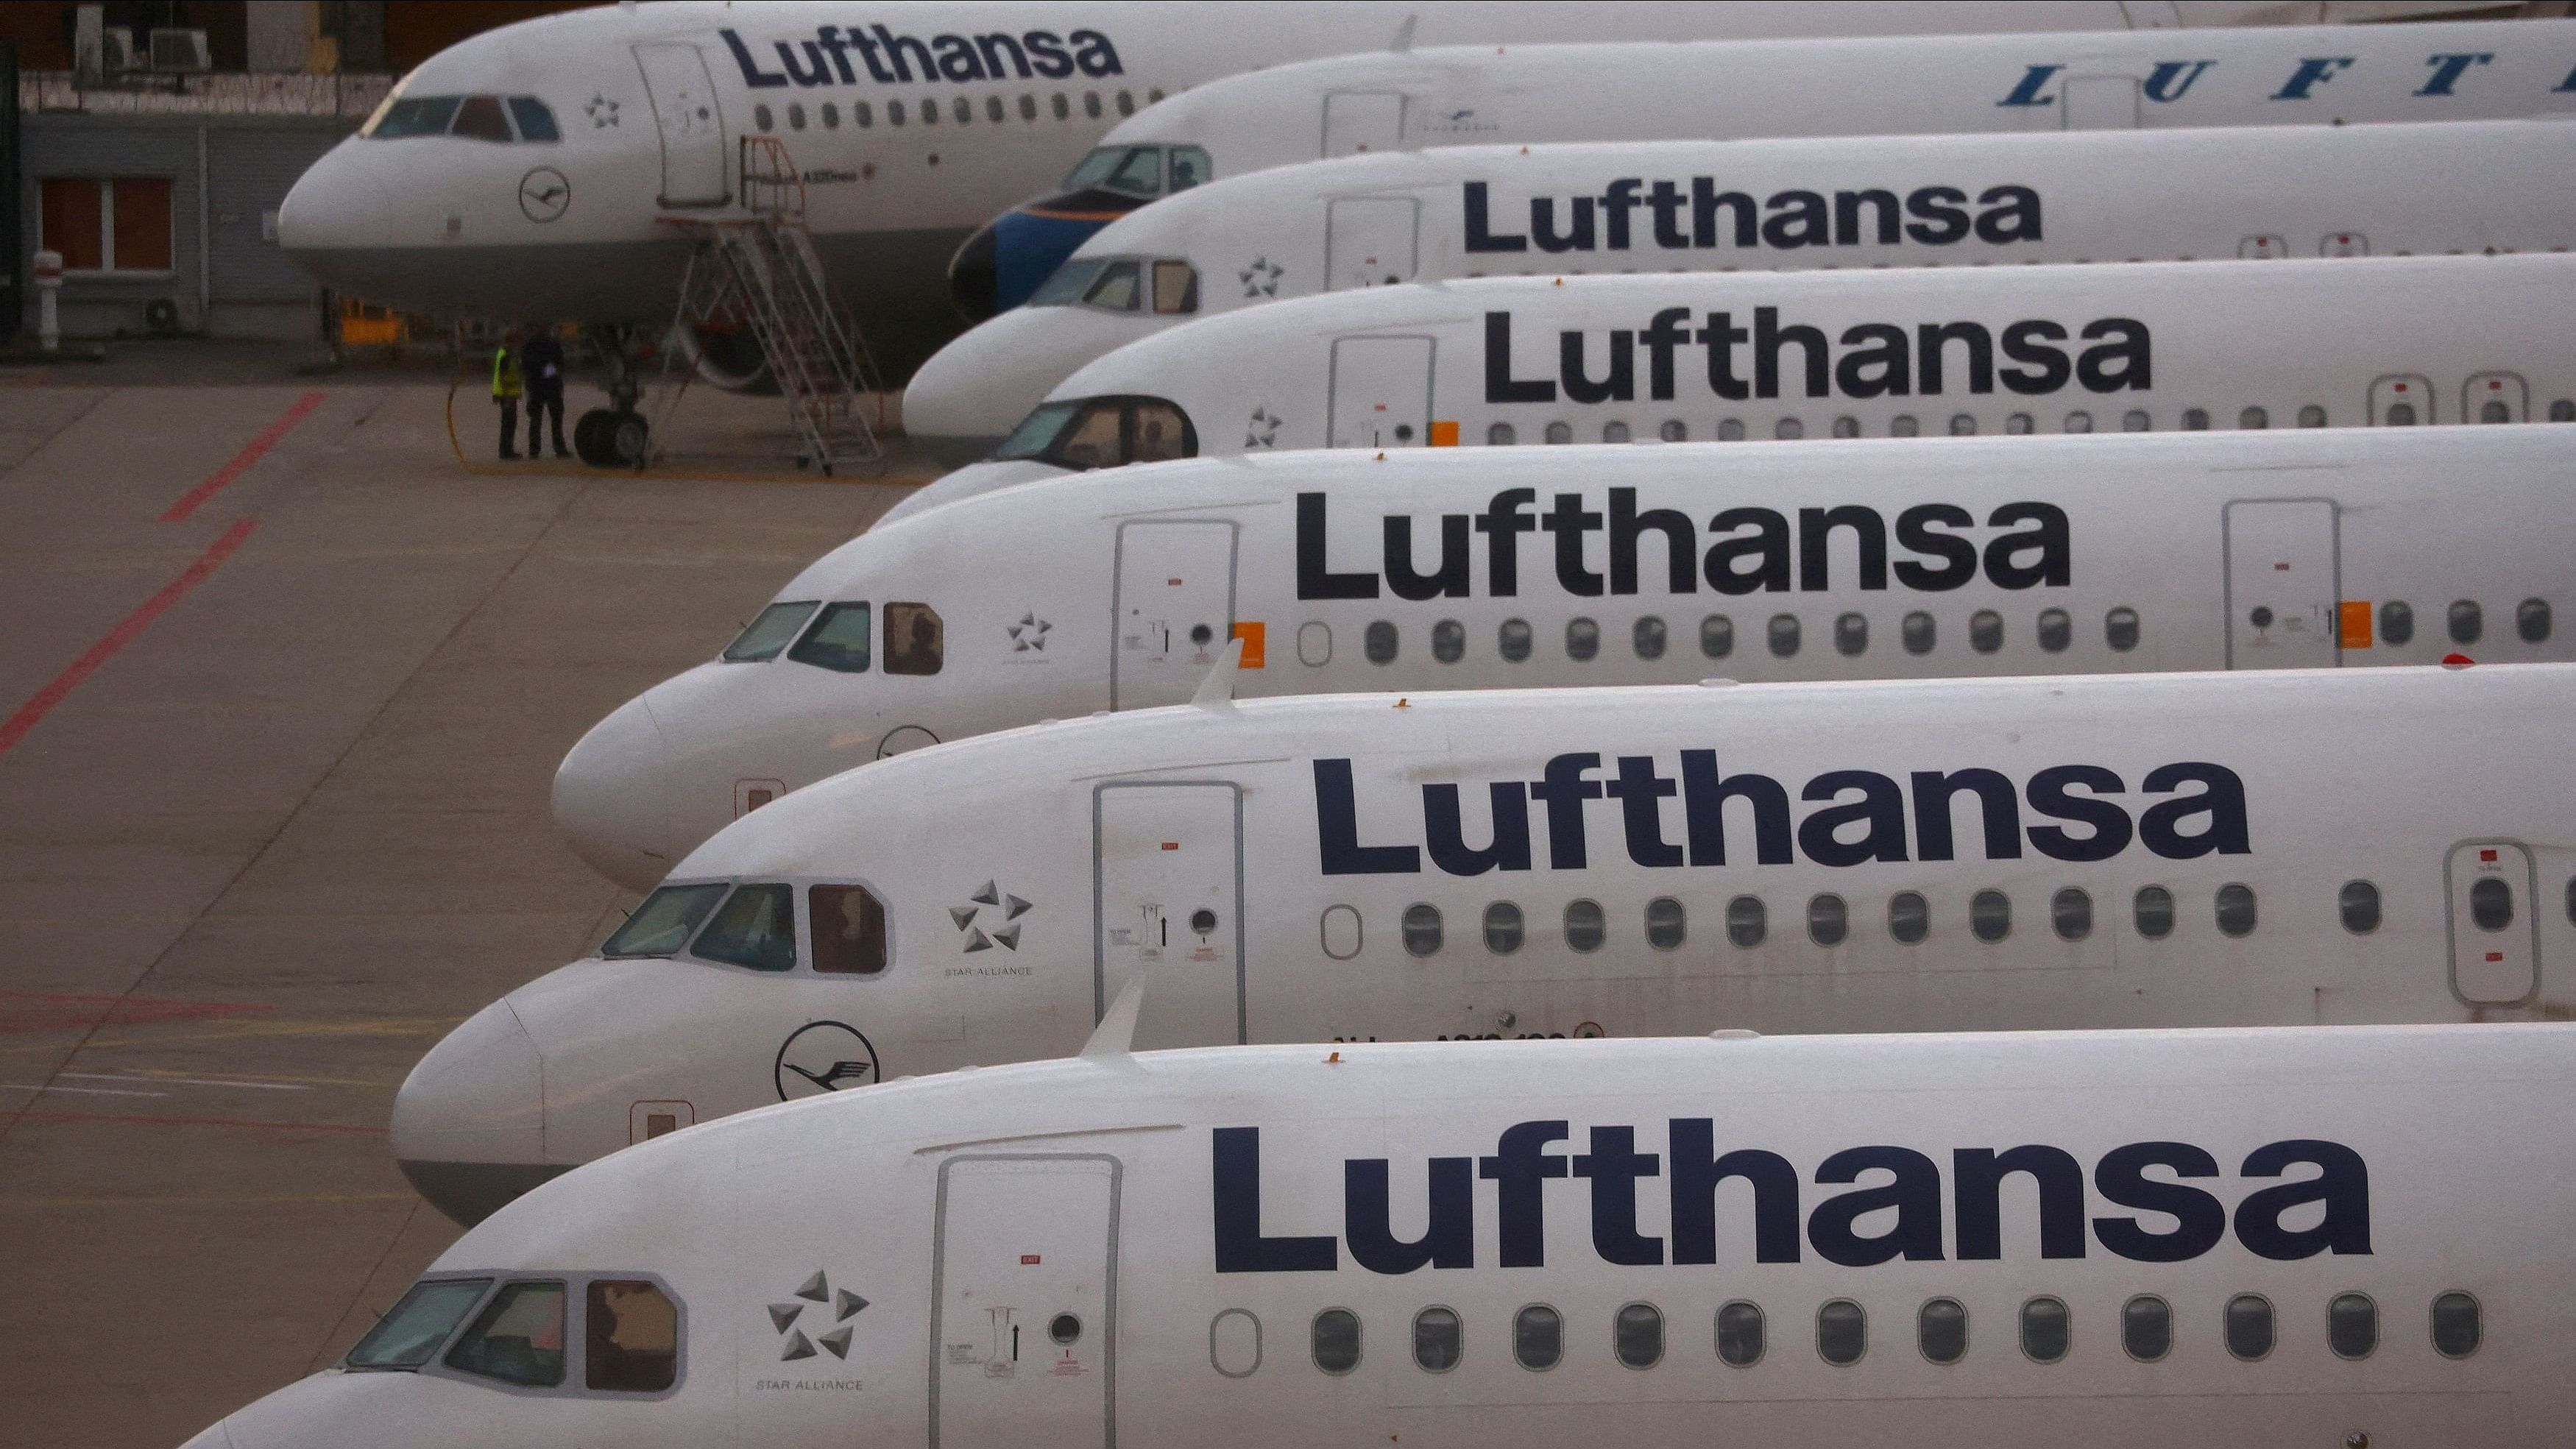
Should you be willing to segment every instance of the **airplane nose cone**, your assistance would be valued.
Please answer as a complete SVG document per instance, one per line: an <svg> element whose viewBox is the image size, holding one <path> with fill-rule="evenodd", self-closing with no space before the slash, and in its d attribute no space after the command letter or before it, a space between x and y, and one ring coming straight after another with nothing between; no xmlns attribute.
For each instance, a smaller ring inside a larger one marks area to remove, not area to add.
<svg viewBox="0 0 2576 1449"><path fill-rule="evenodd" d="M995 315L998 281L996 224L989 222L973 233L952 258L948 272L952 297L961 315L971 322L983 320Z"/></svg>
<svg viewBox="0 0 2576 1449"><path fill-rule="evenodd" d="M367 255L394 243L387 230L392 210L384 182L356 151L363 143L354 140L343 143L319 159L297 180L280 206L277 223L279 245L289 256L324 282L364 293L379 277L364 264Z"/></svg>
<svg viewBox="0 0 2576 1449"><path fill-rule="evenodd" d="M623 887L643 892L658 884L687 849L677 840L665 775L672 747L643 695L622 705L584 735L561 763L553 784L552 807L556 825L586 863Z"/></svg>
<svg viewBox="0 0 2576 1449"><path fill-rule="evenodd" d="M398 1093L391 1124L391 1142L399 1167L424 1199L456 1222L469 1227L524 1192L568 1168L543 1162L543 1059L508 998L486 1007L454 1030L417 1064Z"/></svg>
<svg viewBox="0 0 2576 1449"><path fill-rule="evenodd" d="M1125 345L1188 319L1183 317L1113 313L1087 306L1051 306L1013 308L950 342L917 370L903 397L906 435L953 469L983 460L1060 384L1087 365Z"/></svg>
<svg viewBox="0 0 2576 1449"><path fill-rule="evenodd" d="M213 1424L184 1443L180 1449L242 1449L229 1430L230 1419Z"/></svg>

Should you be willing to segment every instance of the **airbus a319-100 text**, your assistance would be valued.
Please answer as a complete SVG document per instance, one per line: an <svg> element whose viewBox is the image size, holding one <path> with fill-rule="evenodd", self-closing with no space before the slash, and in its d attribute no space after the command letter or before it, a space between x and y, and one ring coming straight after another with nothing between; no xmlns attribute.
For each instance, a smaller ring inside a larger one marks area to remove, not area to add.
<svg viewBox="0 0 2576 1449"><path fill-rule="evenodd" d="M464 1219L562 1170L670 1126L884 1077L1070 1052L1131 979L1148 981L1139 1039L1154 1046L1353 1037L1918 1029L2513 1019L2565 1009L2557 962L2576 952L2576 852L2561 844L2560 805L2576 787L2576 665L1311 696L1137 711L983 736L866 765L791 794L730 825L684 860L598 951L495 1002L427 1054L397 1097L392 1147L425 1197Z"/></svg>

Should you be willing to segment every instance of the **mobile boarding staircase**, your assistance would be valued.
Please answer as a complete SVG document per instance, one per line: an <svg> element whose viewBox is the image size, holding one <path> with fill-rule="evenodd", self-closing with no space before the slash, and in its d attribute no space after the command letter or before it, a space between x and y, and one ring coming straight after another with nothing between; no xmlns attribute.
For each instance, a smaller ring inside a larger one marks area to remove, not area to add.
<svg viewBox="0 0 2576 1449"><path fill-rule="evenodd" d="M882 390L871 355L832 298L805 219L805 186L777 139L752 135L740 142L740 215L667 220L697 233L683 282L676 326L694 333L743 327L757 340L800 443L797 464L827 475L881 464L886 454L872 417ZM685 390L686 378L674 379L671 371L690 362L672 348L664 352L660 426Z"/></svg>

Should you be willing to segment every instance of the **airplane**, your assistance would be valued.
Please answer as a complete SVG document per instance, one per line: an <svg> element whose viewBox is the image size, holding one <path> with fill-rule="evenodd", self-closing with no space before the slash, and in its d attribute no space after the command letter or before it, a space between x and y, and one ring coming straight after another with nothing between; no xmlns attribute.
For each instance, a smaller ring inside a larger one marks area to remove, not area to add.
<svg viewBox="0 0 2576 1449"><path fill-rule="evenodd" d="M794 792L726 827L681 862L592 955L510 992L429 1050L397 1094L390 1145L423 1198L460 1221L633 1140L808 1093L782 1063L867 1061L872 1081L1073 1051L1131 980L1149 982L1137 1036L1145 1046L1441 1037L2309 1024L2521 1020L2568 1011L2563 964L2576 950L2576 857L2562 818L2576 783L2576 664L2470 667L1355 694L1185 704L1004 731L879 760Z"/></svg>
<svg viewBox="0 0 2576 1449"><path fill-rule="evenodd" d="M1119 122L1055 189L990 219L957 253L949 278L961 308L978 318L1024 299L1096 229L1172 190L1162 173L1185 161L1192 181L1341 156L1452 145L1839 135L1930 134L2519 118L2576 111L2576 22L2561 19L2143 33L1848 37L1673 45L1616 44L1617 36L1581 37L1599 43L1495 47L1355 48L1355 53L1229 75Z"/></svg>
<svg viewBox="0 0 2576 1449"><path fill-rule="evenodd" d="M551 1182L455 1240L343 1359L217 1421L186 1449L413 1449L575 1443L646 1449L980 1449L1006 1445L1399 1444L1424 1449L1554 1449L1568 1442L1911 1445L1926 1449L2522 1448L2556 1441L2576 1404L2564 1363L2576 1277L2565 1206L2576 1186L2576 1025L2527 1025L1316 1045L1128 1053L1110 1031L1074 1059L982 1069L794 1103L673 1134Z"/></svg>
<svg viewBox="0 0 2576 1449"><path fill-rule="evenodd" d="M1126 344L1061 381L988 457L911 492L880 517L880 525L1000 486L1132 463L1277 450L1434 448L1481 444L1779 439L2499 422L2576 420L2576 256L2543 255L1773 272L1488 277L1330 293L1210 317Z"/></svg>
<svg viewBox="0 0 2576 1449"><path fill-rule="evenodd" d="M1412 281L1564 272L1711 271L2375 254L2388 255L2566 250L2576 239L2576 220L2558 200L2576 179L2576 126L2550 121L2459 121L2384 125L1452 147L1313 161L1222 179L1122 217L1091 236L1027 304L980 324L923 364L904 393L905 430L916 443L960 466L986 455L1057 383L1120 345L1194 319L1304 296Z"/></svg>
<svg viewBox="0 0 2576 1449"><path fill-rule="evenodd" d="M1553 3L1495 6L1391 0L1175 6L1092 0L1073 5L991 0L879 5L856 17L783 0L668 0L591 7L495 27L439 52L406 76L364 126L308 169L279 209L279 243L322 284L408 312L595 323L621 365L672 318L699 224L747 218L747 175L783 172L792 179L823 268L887 375L897 381L961 325L944 293L949 258L982 221L1053 182L1120 120L1193 85L1255 67L1407 41L1494 43L1613 38L1638 41L2011 28L2113 30L2129 23L2180 23L2176 5L2067 0L2047 4L1701 3L1616 7ZM710 329L680 339L711 382L746 387L767 374L751 331ZM2277 19L2279 5L2191 6L2196 20Z"/></svg>
<svg viewBox="0 0 2576 1449"><path fill-rule="evenodd" d="M1237 695L1690 682L1713 673L1754 681L2435 663L2459 649L2488 662L2576 661L2576 638L2553 625L2576 597L2576 567L2560 541L2576 535L2576 429L2531 426L1853 442L1830 448L1773 443L1249 455L1160 464L1005 490L860 535L794 577L721 654L635 697L590 730L562 762L552 792L556 821L582 857L619 884L645 892L725 823L793 789L908 748L1059 718L1188 701L1232 638L1247 638ZM2054 532L2056 542L2021 553L2004 539Z"/></svg>

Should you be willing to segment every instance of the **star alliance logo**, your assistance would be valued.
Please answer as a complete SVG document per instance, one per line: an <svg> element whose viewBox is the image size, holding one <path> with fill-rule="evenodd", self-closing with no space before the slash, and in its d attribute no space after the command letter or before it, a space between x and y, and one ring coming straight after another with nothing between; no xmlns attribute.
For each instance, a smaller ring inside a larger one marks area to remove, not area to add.
<svg viewBox="0 0 2576 1449"><path fill-rule="evenodd" d="M767 1312L775 1332L783 1337L781 1362L813 1358L819 1350L830 1352L837 1359L846 1360L856 1325L848 1322L869 1305L869 1300L845 1290L832 1290L823 1271L817 1270L795 1292L793 1301L767 1304ZM824 1305L832 1314L834 1327L810 1339L798 1324L808 1305Z"/></svg>
<svg viewBox="0 0 2576 1449"><path fill-rule="evenodd" d="M619 126L619 102L596 93L587 104L585 110L595 129L613 128Z"/></svg>
<svg viewBox="0 0 2576 1449"><path fill-rule="evenodd" d="M1244 448L1257 448L1274 448L1276 435L1285 419L1268 413L1265 408L1257 407L1250 417Z"/></svg>
<svg viewBox="0 0 2576 1449"><path fill-rule="evenodd" d="M1044 651L1046 636L1052 627L1049 623L1030 612L1018 623L1008 626L1007 632L1013 643L1013 652Z"/></svg>
<svg viewBox="0 0 2576 1449"><path fill-rule="evenodd" d="M988 879L979 891L970 896L970 905L948 908L956 929L967 934L964 952L973 953L987 950L997 944L1016 952L1021 933L1019 918L1032 908L1032 903L1013 895L999 891L996 882ZM989 934L977 924L980 913L988 907L1004 912L999 919L983 918L995 927Z"/></svg>
<svg viewBox="0 0 2576 1449"><path fill-rule="evenodd" d="M1284 268L1270 261L1265 256L1256 259L1249 267L1239 272L1239 279L1245 287L1244 297L1276 297L1279 281L1284 274Z"/></svg>

